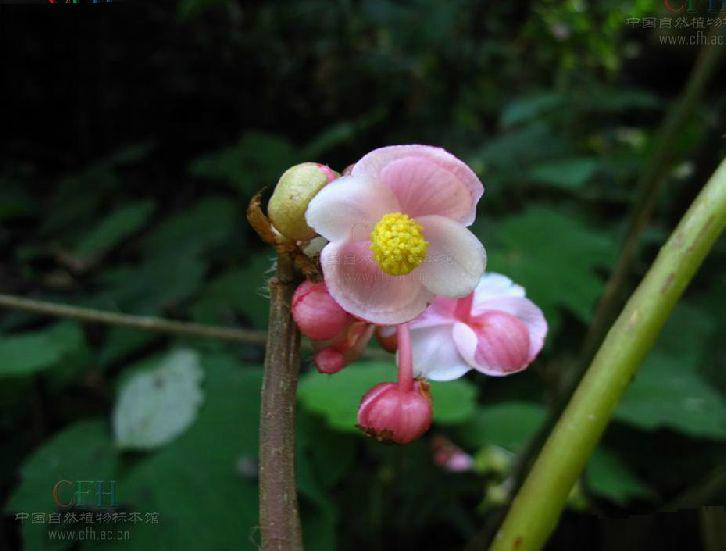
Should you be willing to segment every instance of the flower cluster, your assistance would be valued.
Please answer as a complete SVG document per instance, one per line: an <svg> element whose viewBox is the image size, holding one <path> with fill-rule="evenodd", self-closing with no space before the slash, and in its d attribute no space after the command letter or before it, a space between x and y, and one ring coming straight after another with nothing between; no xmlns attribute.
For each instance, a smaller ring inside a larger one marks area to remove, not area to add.
<svg viewBox="0 0 726 551"><path fill-rule="evenodd" d="M306 281L298 287L292 301L292 315L302 334L313 341L316 367L323 373L336 373L358 358L374 333L385 350L397 351L398 381L377 384L363 396L358 414L358 426L376 439L407 443L421 436L431 425L433 410L427 380L455 380L472 369L491 376L504 376L526 369L542 348L548 326L541 312L525 295L525 290L502 275L484 272L486 260L485 248L467 227L475 220L477 204L485 189L469 166L441 148L406 144L373 150L340 175L321 165L307 163L285 172L285 191L276 191L275 213L296 235L287 235L317 261L323 275L323 283ZM285 196L294 203L289 212L285 210Z"/></svg>

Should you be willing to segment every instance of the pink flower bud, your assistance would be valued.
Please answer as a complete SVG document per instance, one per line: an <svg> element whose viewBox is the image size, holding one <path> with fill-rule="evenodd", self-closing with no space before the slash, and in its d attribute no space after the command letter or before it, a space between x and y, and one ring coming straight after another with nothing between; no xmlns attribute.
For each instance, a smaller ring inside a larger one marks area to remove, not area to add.
<svg viewBox="0 0 726 551"><path fill-rule="evenodd" d="M349 316L329 294L324 283L313 283L305 280L295 291L292 301L292 315L302 334L314 340L324 340L331 339L344 330L349 320Z"/></svg>
<svg viewBox="0 0 726 551"><path fill-rule="evenodd" d="M517 317L505 312L492 310L485 312L471 320L470 325L475 328L477 336L477 344L475 356L477 362L495 368L503 374L508 374L522 370L531 362L530 351L530 337L527 325Z"/></svg>
<svg viewBox="0 0 726 551"><path fill-rule="evenodd" d="M415 380L410 390L402 390L400 383L381 383L372 388L363 396L358 413L358 426L369 435L380 441L390 441L402 444L407 444L418 438L427 431L432 421L433 409L428 384L421 380Z"/></svg>
<svg viewBox="0 0 726 551"><path fill-rule="evenodd" d="M344 368L347 364L344 354L332 347L328 347L316 353L314 357L314 362L317 368L320 373L331 374L336 373Z"/></svg>
<svg viewBox="0 0 726 551"><path fill-rule="evenodd" d="M329 183L341 176L338 173L326 165L319 163L315 163L320 171L326 176L328 183Z"/></svg>
<svg viewBox="0 0 726 551"><path fill-rule="evenodd" d="M457 446L447 438L441 435L435 435L431 440L431 444L433 452L433 459L435 464L450 472L467 472L472 470L474 465L474 458Z"/></svg>

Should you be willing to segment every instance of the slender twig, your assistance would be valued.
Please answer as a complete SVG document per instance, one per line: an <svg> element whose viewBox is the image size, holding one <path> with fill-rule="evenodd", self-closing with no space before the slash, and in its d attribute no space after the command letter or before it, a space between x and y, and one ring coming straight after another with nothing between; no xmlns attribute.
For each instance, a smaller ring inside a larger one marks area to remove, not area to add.
<svg viewBox="0 0 726 551"><path fill-rule="evenodd" d="M29 299L0 293L0 308L14 309L44 315L74 319L81 321L119 326L154 332L184 336L208 338L262 345L266 339L264 332L258 331L214 326L170 320L153 317L131 315Z"/></svg>
<svg viewBox="0 0 726 551"><path fill-rule="evenodd" d="M661 330L673 308L726 224L726 162L723 162L686 213L612 327L571 400L547 441L515 499L491 547L491 551L531 551L540 549L554 529L572 487L580 475L606 427L618 402Z"/></svg>
<svg viewBox="0 0 726 551"><path fill-rule="evenodd" d="M260 458L259 483L260 525L263 551L294 551L303 549L297 498L295 471L295 405L300 356L300 334L291 316L291 301L295 288L293 261L288 255L278 254L277 276L270 281L270 310L260 417Z"/></svg>
<svg viewBox="0 0 726 551"><path fill-rule="evenodd" d="M43 301L4 294L0 294L0 308L22 311L49 316L73 319L85 322L124 327L163 334L216 339L264 346L267 339L267 331L239 329L176 321L161 318L124 314ZM363 353L360 359L388 361L392 358L390 353L380 349L368 348ZM301 347L308 351L312 350L311 344L306 340Z"/></svg>
<svg viewBox="0 0 726 551"><path fill-rule="evenodd" d="M518 459L514 471L513 493L519 489L528 468L571 397L622 303L633 265L636 260L643 234L652 216L656 200L674 159L674 146L697 106L707 84L715 74L721 58L722 47L706 46L701 51L687 83L679 98L670 109L657 132L647 163L638 181L636 199L630 212L626 233L615 268L606 284L584 342L578 361L572 364L572 368L563 374L563 380L559 382L551 413L532 439ZM714 30L711 36L719 34L723 30Z"/></svg>

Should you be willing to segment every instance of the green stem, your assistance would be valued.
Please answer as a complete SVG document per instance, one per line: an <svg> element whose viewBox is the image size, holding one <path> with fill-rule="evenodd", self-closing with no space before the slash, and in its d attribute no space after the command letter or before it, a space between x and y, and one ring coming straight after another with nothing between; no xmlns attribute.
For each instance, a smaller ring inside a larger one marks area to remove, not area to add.
<svg viewBox="0 0 726 551"><path fill-rule="evenodd" d="M643 233L651 220L657 198L667 178L667 173L675 162L674 148L686 124L691 120L708 84L716 73L723 55L723 47L709 45L702 48L687 82L677 101L672 105L655 134L655 139L646 163L636 185L636 199L629 211L626 232L616 264L606 284L587 333L577 362L562 373L561 380L557 382L552 411L518 459L514 474L513 492L519 489L526 471L570 399L625 299L625 294L640 247ZM709 39L724 32L724 28L714 28L709 35Z"/></svg>
<svg viewBox="0 0 726 551"><path fill-rule="evenodd" d="M726 225L726 162L723 162L686 213L612 327L588 370L529 473L491 547L491 551L523 551L540 549L554 529L572 487L580 475L606 427L618 402L652 345L675 305L715 241Z"/></svg>
<svg viewBox="0 0 726 551"><path fill-rule="evenodd" d="M707 84L718 68L723 54L723 47L709 45L702 48L685 87L678 100L668 112L656 135L648 160L636 186L637 192L636 200L630 212L626 233L617 263L606 285L584 342L581 361L582 371L592 359L624 299L624 291L640 246L642 235L651 219L655 204L668 172L676 159L675 150L684 128L691 118L699 103ZM718 36L723 30L714 28L708 38Z"/></svg>

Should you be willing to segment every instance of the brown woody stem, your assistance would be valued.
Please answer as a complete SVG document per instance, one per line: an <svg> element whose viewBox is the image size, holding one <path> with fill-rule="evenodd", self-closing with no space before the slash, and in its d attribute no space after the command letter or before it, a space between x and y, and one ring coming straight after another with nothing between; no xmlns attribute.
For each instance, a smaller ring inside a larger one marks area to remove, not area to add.
<svg viewBox="0 0 726 551"><path fill-rule="evenodd" d="M294 267L289 255L279 254L277 262L277 276L269 281L270 297L270 311L263 383L261 393L259 495L261 537L263 551L294 551L303 549L297 497L295 469L295 413L296 393L300 360L300 335L291 315L291 301L295 288Z"/></svg>

